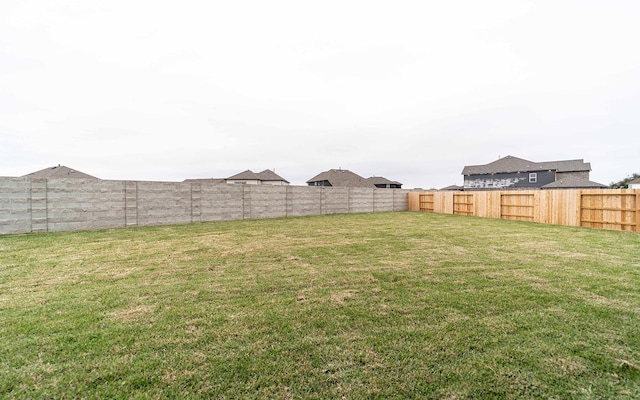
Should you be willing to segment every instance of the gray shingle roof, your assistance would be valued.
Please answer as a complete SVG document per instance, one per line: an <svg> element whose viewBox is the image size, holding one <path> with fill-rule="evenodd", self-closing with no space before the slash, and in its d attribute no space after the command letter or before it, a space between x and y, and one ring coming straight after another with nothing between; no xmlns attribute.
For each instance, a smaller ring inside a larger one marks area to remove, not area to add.
<svg viewBox="0 0 640 400"><path fill-rule="evenodd" d="M570 172L591 171L591 167L590 163L586 163L581 159L577 159L575 160L567 160L559 161L543 162L539 163L540 169L545 170L555 170L558 172Z"/></svg>
<svg viewBox="0 0 640 400"><path fill-rule="evenodd" d="M101 179L62 165L47 168L22 176L25 177L48 178L68 178L91 179Z"/></svg>
<svg viewBox="0 0 640 400"><path fill-rule="evenodd" d="M283 181L289 183L289 182L277 174L273 171L268 169L259 173L255 173L251 170L247 170L227 178L227 180L249 180L272 181Z"/></svg>
<svg viewBox="0 0 640 400"><path fill-rule="evenodd" d="M348 170L338 169L330 169L330 170L323 172L308 180L307 183L322 181L328 181L333 187L365 187L370 188L374 185L366 179Z"/></svg>
<svg viewBox="0 0 640 400"><path fill-rule="evenodd" d="M444 187L438 190L445 191L462 191L464 188L462 186L456 185L449 185L451 186Z"/></svg>
<svg viewBox="0 0 640 400"><path fill-rule="evenodd" d="M366 179L366 180L374 185L379 184L385 184L402 185L401 183L396 181L392 181L386 178L373 176Z"/></svg>
<svg viewBox="0 0 640 400"><path fill-rule="evenodd" d="M228 180L257 180L259 179L256 174L252 171L251 170L247 170L226 178Z"/></svg>
<svg viewBox="0 0 640 400"><path fill-rule="evenodd" d="M283 181L289 183L289 182L274 172L274 171L267 169L255 175L262 181Z"/></svg>
<svg viewBox="0 0 640 400"><path fill-rule="evenodd" d="M542 189L558 189L581 188L605 188L608 186L585 179L574 176L568 175L570 176L565 176L556 181L543 186L542 185Z"/></svg>
<svg viewBox="0 0 640 400"><path fill-rule="evenodd" d="M555 170L559 172L591 171L590 163L586 163L581 159L544 162L535 162L515 157L509 155L493 162L483 165L477 165L465 166L461 175L476 175L502 173L524 172L546 170Z"/></svg>

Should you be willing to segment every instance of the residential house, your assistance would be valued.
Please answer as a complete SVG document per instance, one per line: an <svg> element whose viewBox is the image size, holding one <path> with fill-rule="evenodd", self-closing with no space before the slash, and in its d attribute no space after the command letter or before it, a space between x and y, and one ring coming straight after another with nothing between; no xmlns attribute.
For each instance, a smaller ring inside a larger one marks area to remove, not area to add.
<svg viewBox="0 0 640 400"><path fill-rule="evenodd" d="M289 182L271 170L268 169L258 173L254 173L250 169L227 178L223 181L228 184L238 184L261 185L289 185Z"/></svg>
<svg viewBox="0 0 640 400"><path fill-rule="evenodd" d="M451 186L444 187L438 190L445 191L463 191L463 187L458 185L449 185Z"/></svg>
<svg viewBox="0 0 640 400"><path fill-rule="evenodd" d="M362 187L371 188L373 183L366 181L368 180L348 170L342 169L331 169L321 173L310 179L306 183L310 186L322 186L345 187Z"/></svg>
<svg viewBox="0 0 640 400"><path fill-rule="evenodd" d="M581 159L544 162L535 162L511 156L506 156L488 164L480 165L465 166L462 172L464 179L464 190L515 189L603 188L607 186L588 180L591 169L590 163L586 163Z"/></svg>
<svg viewBox="0 0 640 400"><path fill-rule="evenodd" d="M396 181L392 181L386 178L382 177L378 177L372 176L374 177L367 178L367 181L373 184L375 187L380 188L392 188L401 189L402 187L402 183Z"/></svg>
<svg viewBox="0 0 640 400"><path fill-rule="evenodd" d="M640 189L640 178L638 178L631 180L628 184L628 188L631 189Z"/></svg>
<svg viewBox="0 0 640 400"><path fill-rule="evenodd" d="M402 183L396 181L392 181L383 177L375 177L365 178L348 170L342 169L331 169L317 175L306 182L309 186L322 186L345 187L381 188L401 188Z"/></svg>
<svg viewBox="0 0 640 400"><path fill-rule="evenodd" d="M68 178L91 179L101 179L79 171L59 164L60 165L47 168L34 172L28 174L21 177L36 178Z"/></svg>

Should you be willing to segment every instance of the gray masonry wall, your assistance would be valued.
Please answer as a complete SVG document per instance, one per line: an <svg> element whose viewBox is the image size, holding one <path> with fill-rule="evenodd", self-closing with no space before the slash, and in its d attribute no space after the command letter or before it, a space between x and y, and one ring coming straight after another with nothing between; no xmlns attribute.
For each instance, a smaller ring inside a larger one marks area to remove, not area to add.
<svg viewBox="0 0 640 400"><path fill-rule="evenodd" d="M395 189L288 186L223 185L198 182L166 182L28 178L12 178L0 177L0 234L88 230L111 228L215 221L322 215L326 214L404 211L408 209L407 190Z"/></svg>

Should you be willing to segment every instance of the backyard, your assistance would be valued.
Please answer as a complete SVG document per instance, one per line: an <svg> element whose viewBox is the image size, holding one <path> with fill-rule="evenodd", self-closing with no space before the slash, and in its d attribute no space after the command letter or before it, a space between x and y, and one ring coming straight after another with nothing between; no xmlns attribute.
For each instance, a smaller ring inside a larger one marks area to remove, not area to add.
<svg viewBox="0 0 640 400"><path fill-rule="evenodd" d="M328 398L518 398L640 398L640 234L430 213L396 212L253 220L63 233L0 235L0 398L231 398L323 399Z"/></svg>

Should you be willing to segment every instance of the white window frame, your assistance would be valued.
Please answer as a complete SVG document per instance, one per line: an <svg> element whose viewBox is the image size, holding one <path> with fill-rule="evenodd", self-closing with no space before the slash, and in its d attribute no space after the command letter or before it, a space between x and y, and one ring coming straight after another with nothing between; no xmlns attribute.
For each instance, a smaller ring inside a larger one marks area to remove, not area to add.
<svg viewBox="0 0 640 400"><path fill-rule="evenodd" d="M537 173L529 173L529 183L537 183Z"/></svg>

